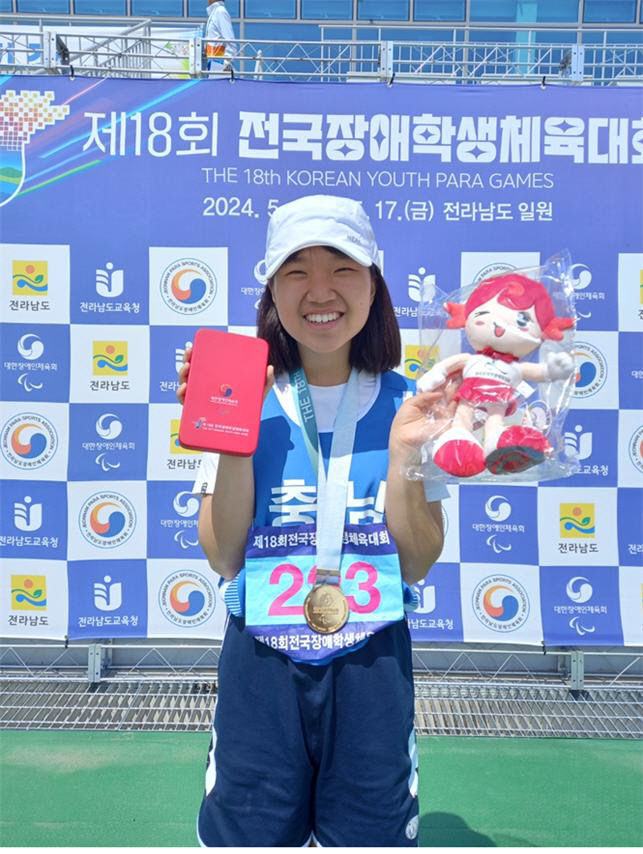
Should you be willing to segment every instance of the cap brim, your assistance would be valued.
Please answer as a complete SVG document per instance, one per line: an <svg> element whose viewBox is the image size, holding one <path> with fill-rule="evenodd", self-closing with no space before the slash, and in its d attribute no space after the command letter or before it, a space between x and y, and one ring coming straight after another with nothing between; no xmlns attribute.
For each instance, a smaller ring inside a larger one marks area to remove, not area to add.
<svg viewBox="0 0 643 854"><path fill-rule="evenodd" d="M293 254L305 248L319 245L332 247L343 253L361 265L369 268L373 262L368 254L362 251L357 247L349 249L346 245L329 241L320 242L319 240L308 240L298 244L294 244L274 259L270 267L266 267L264 275L265 281L272 277L287 259Z"/></svg>

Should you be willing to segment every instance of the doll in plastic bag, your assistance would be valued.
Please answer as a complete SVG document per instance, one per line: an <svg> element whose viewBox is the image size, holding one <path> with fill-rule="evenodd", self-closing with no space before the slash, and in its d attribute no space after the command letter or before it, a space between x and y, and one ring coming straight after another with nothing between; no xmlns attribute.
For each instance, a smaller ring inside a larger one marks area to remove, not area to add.
<svg viewBox="0 0 643 854"><path fill-rule="evenodd" d="M417 383L418 392L439 389L449 380L460 381L454 396L455 408L451 422L425 447L435 465L451 476L467 478L486 472L496 475L513 475L544 462L552 453L552 445L539 425L510 418L534 390L528 383L548 384L561 380L569 380L574 372L574 357L565 349L551 350L536 361L526 359L545 342L560 342L575 322L570 288L554 276L554 286L565 313L559 317L554 306L551 277L546 277L548 286L519 270L483 280L469 292L465 302L447 302L443 305L449 316L446 328L463 329L473 352L462 352L443 359L428 370Z"/></svg>

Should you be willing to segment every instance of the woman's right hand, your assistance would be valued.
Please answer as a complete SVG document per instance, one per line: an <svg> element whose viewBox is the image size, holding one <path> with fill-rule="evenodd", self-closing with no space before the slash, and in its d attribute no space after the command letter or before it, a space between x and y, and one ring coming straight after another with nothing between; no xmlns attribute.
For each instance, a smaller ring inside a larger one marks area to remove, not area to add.
<svg viewBox="0 0 643 854"><path fill-rule="evenodd" d="M178 401L183 405L185 398L190 367L190 362L192 354L192 345L185 347L184 356L184 361L178 373L179 384L176 393ZM271 365L267 365L266 376L263 394L263 400L264 402L274 382L274 367Z"/></svg>

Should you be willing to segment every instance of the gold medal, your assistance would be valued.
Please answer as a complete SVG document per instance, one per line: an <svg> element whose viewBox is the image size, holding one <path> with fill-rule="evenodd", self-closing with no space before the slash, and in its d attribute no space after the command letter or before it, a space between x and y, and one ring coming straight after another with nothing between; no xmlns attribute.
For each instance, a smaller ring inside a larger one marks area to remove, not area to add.
<svg viewBox="0 0 643 854"><path fill-rule="evenodd" d="M338 585L334 584L322 583L315 586L308 594L304 602L304 615L309 627L317 633L328 634L336 632L342 628L348 620L349 612L348 603L344 594Z"/></svg>

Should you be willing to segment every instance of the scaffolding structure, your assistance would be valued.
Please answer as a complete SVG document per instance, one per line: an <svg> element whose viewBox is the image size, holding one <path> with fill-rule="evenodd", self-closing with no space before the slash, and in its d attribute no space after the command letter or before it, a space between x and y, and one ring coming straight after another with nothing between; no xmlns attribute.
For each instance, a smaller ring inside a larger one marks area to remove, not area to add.
<svg viewBox="0 0 643 854"><path fill-rule="evenodd" d="M202 36L200 26L182 21L157 22L152 19L55 17L4 14L0 16L0 73L45 74L159 79L220 77L305 82L384 82L473 84L532 83L621 86L643 85L643 48L631 30L609 30L609 36L618 35L624 43L611 43L606 30L601 44L583 42L583 30L569 35L569 43L542 42L533 28L515 26L516 42L509 43L485 39L485 28L444 29L445 38L438 41L419 41L413 37L413 28L408 28L408 40L384 40L381 27L359 27L373 38L342 40L330 38L331 28L320 26L319 41L247 39L235 40L236 55L231 72L207 69L204 59L207 42Z"/></svg>

